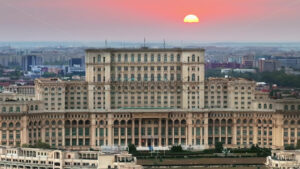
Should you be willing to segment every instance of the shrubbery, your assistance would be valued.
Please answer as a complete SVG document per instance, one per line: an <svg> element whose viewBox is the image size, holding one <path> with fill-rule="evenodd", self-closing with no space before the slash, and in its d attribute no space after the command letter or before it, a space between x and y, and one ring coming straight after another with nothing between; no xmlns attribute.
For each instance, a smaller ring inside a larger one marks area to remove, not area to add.
<svg viewBox="0 0 300 169"><path fill-rule="evenodd" d="M27 148L39 148L46 149L50 149L50 145L41 141L40 139L36 144L32 145L27 144L23 144L22 147Z"/></svg>
<svg viewBox="0 0 300 169"><path fill-rule="evenodd" d="M171 152L183 152L183 150L181 146L182 145L173 145L171 148Z"/></svg>

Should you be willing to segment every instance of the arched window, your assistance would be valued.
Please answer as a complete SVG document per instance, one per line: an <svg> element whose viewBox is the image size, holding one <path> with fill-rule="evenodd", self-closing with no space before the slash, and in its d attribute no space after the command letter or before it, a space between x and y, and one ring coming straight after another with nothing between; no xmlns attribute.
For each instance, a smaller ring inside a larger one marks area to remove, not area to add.
<svg viewBox="0 0 300 169"><path fill-rule="evenodd" d="M118 125L119 123L118 119L117 121L116 119L114 122L114 125Z"/></svg>
<svg viewBox="0 0 300 169"><path fill-rule="evenodd" d="M7 126L6 122L3 122L2 125L2 127L6 127Z"/></svg>
<svg viewBox="0 0 300 169"><path fill-rule="evenodd" d="M195 74L192 74L192 81L195 81Z"/></svg>
<svg viewBox="0 0 300 169"><path fill-rule="evenodd" d="M284 125L288 125L288 121L286 119L284 122Z"/></svg>
<svg viewBox="0 0 300 169"><path fill-rule="evenodd" d="M192 55L192 61L195 62L195 55Z"/></svg>
<svg viewBox="0 0 300 169"><path fill-rule="evenodd" d="M291 110L295 110L295 105L291 105Z"/></svg>
<svg viewBox="0 0 300 169"><path fill-rule="evenodd" d="M73 120L72 123L72 125L77 125L77 121L75 120Z"/></svg>
<svg viewBox="0 0 300 169"><path fill-rule="evenodd" d="M267 109L267 104L264 104L264 109Z"/></svg>
<svg viewBox="0 0 300 169"><path fill-rule="evenodd" d="M38 110L38 105L35 105L35 110Z"/></svg>
<svg viewBox="0 0 300 169"><path fill-rule="evenodd" d="M181 123L182 124L186 124L186 120L182 120Z"/></svg>
<svg viewBox="0 0 300 169"><path fill-rule="evenodd" d="M12 128L14 126L12 122L10 124L9 122L9 127Z"/></svg>
<svg viewBox="0 0 300 169"><path fill-rule="evenodd" d="M259 102L258 107L260 110L261 108L261 104Z"/></svg>
<svg viewBox="0 0 300 169"><path fill-rule="evenodd" d="M20 123L18 121L16 124L16 127L20 127Z"/></svg>
<svg viewBox="0 0 300 169"><path fill-rule="evenodd" d="M288 105L284 105L284 110L288 110Z"/></svg>
<svg viewBox="0 0 300 169"><path fill-rule="evenodd" d="M68 120L66 121L65 122L66 125L70 125L72 123Z"/></svg>
<svg viewBox="0 0 300 169"><path fill-rule="evenodd" d="M290 124L293 125L295 124L295 121L293 120L291 120Z"/></svg>
<svg viewBox="0 0 300 169"><path fill-rule="evenodd" d="M269 104L269 109L272 109L272 104Z"/></svg>

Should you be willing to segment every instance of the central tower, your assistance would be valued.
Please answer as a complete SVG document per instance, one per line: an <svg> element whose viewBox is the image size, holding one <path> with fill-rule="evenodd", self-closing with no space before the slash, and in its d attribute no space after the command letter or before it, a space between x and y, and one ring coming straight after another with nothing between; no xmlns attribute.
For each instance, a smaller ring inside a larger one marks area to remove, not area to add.
<svg viewBox="0 0 300 169"><path fill-rule="evenodd" d="M89 103L89 109L200 109L204 108L204 49L184 49L180 48L162 49L156 49L142 48L136 49L86 49L86 81L88 82L89 98L94 101Z"/></svg>

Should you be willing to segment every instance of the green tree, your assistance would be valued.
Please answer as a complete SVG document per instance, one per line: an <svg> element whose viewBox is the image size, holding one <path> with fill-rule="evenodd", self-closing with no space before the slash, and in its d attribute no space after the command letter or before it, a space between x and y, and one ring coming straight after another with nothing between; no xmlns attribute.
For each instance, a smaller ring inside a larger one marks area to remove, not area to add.
<svg viewBox="0 0 300 169"><path fill-rule="evenodd" d="M131 154L133 154L137 152L136 146L134 144L130 144L129 146L128 144L128 152Z"/></svg>
<svg viewBox="0 0 300 169"><path fill-rule="evenodd" d="M300 149L300 140L298 138L297 142L296 149Z"/></svg>
<svg viewBox="0 0 300 169"><path fill-rule="evenodd" d="M215 143L215 152L218 153L222 153L223 149L223 143L222 142L219 142Z"/></svg>

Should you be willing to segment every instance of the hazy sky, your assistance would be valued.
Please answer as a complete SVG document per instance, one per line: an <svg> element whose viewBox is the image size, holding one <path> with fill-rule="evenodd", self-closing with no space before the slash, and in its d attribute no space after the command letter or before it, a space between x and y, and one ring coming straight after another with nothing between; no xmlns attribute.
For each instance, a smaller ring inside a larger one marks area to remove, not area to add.
<svg viewBox="0 0 300 169"><path fill-rule="evenodd" d="M165 38L167 41L204 42L222 42L226 41L230 42L234 41L245 42L273 42L300 41L300 0L0 0L0 41L102 41L106 39L109 41L143 41L144 36L149 41L161 41ZM188 14L194 14L199 17L200 23L192 24L183 23L183 17Z"/></svg>

